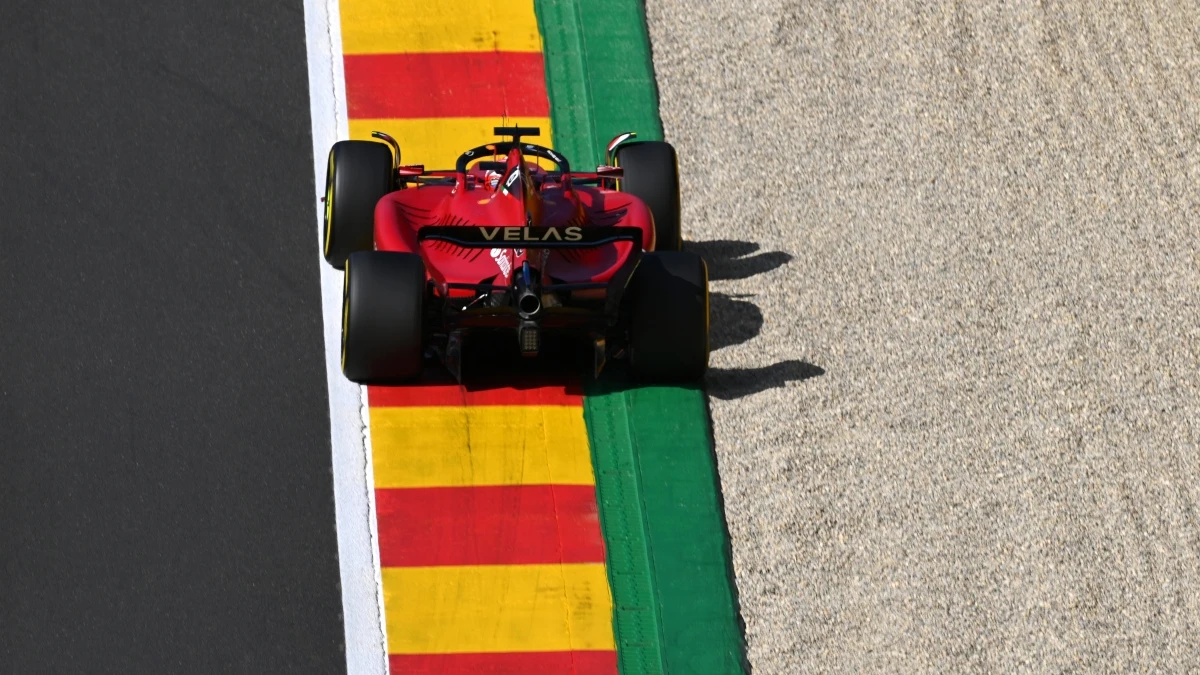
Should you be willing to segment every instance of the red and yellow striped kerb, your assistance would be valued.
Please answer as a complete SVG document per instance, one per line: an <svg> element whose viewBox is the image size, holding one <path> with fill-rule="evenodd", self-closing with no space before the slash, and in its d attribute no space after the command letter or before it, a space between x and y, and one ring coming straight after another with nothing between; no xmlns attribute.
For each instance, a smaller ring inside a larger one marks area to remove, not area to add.
<svg viewBox="0 0 1200 675"><path fill-rule="evenodd" d="M564 386L500 388L469 392L456 384L368 389L380 555L390 669L396 674L449 673L524 674L539 673L613 674L617 672L610 593L580 392ZM542 142L549 142L550 132L541 45L532 1L398 4L387 0L340 0L340 14L351 138L368 139L372 130L388 132L400 142L405 163L447 168L463 150L495 139L491 129L502 121L542 127Z"/></svg>

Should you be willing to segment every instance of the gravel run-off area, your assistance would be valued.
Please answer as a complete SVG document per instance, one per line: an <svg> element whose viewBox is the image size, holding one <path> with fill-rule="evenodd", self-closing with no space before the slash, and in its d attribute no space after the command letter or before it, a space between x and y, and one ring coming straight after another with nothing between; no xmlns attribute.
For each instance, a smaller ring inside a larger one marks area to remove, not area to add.
<svg viewBox="0 0 1200 675"><path fill-rule="evenodd" d="M648 0L647 11L666 136L680 150L686 238L709 259L713 284L713 370L708 378L717 452L750 660L756 674L813 672L1195 672L1200 669L1200 263L1200 8L1196 2L889 2L798 0Z"/></svg>

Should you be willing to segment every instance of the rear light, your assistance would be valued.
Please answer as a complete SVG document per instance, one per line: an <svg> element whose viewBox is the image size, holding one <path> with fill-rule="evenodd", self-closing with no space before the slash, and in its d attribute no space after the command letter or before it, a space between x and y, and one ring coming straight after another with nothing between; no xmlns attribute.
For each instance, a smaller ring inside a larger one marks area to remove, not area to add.
<svg viewBox="0 0 1200 675"><path fill-rule="evenodd" d="M530 356L536 355L540 349L540 331L537 325L529 324L524 324L519 329L519 344L523 355Z"/></svg>

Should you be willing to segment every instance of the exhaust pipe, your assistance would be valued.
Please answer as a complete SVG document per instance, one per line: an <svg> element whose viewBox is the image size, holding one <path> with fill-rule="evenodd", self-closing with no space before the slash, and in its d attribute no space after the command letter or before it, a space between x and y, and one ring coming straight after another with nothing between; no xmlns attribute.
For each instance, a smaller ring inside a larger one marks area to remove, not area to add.
<svg viewBox="0 0 1200 675"><path fill-rule="evenodd" d="M516 304L520 317L527 320L532 319L543 309L539 294L533 289L532 277L529 264L527 260L523 265L521 274L516 278Z"/></svg>
<svg viewBox="0 0 1200 675"><path fill-rule="evenodd" d="M521 317L527 319L531 318L541 310L541 301L537 294L525 288L518 297L517 302L519 313Z"/></svg>
<svg viewBox="0 0 1200 675"><path fill-rule="evenodd" d="M540 296L535 290L530 267L527 260L522 267L521 274L517 275L515 283L515 292L516 304L521 321L517 331L518 342L523 356L534 357L539 353L541 344L540 328L537 321L537 316L542 308Z"/></svg>

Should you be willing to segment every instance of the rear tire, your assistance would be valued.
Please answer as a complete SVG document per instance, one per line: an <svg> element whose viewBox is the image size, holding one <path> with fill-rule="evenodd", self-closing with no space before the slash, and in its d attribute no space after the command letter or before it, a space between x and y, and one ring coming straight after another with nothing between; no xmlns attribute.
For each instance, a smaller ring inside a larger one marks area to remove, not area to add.
<svg viewBox="0 0 1200 675"><path fill-rule="evenodd" d="M359 383L380 383L400 381L416 377L420 373L422 357L422 315L426 284L425 268L419 254L367 251L353 254L347 259L343 303L342 368L346 378Z"/></svg>
<svg viewBox="0 0 1200 675"><path fill-rule="evenodd" d="M371 251L374 247L374 211L379 200L394 189L393 161L390 148L384 144L368 141L340 141L331 148L327 170L323 238L323 254L328 263L338 269L343 269L348 255L360 251Z"/></svg>
<svg viewBox="0 0 1200 675"><path fill-rule="evenodd" d="M615 161L624 170L620 183L620 191L634 195L645 203L653 215L655 226L655 251L679 251L682 247L680 194L678 164L675 150L669 143L658 141L647 141L624 145L618 148Z"/></svg>
<svg viewBox="0 0 1200 675"><path fill-rule="evenodd" d="M702 378L708 366L709 346L709 307L707 267L703 259L695 254L680 252L646 253L634 274L628 291L631 305L629 359L632 373L637 379L668 382L693 381Z"/></svg>

